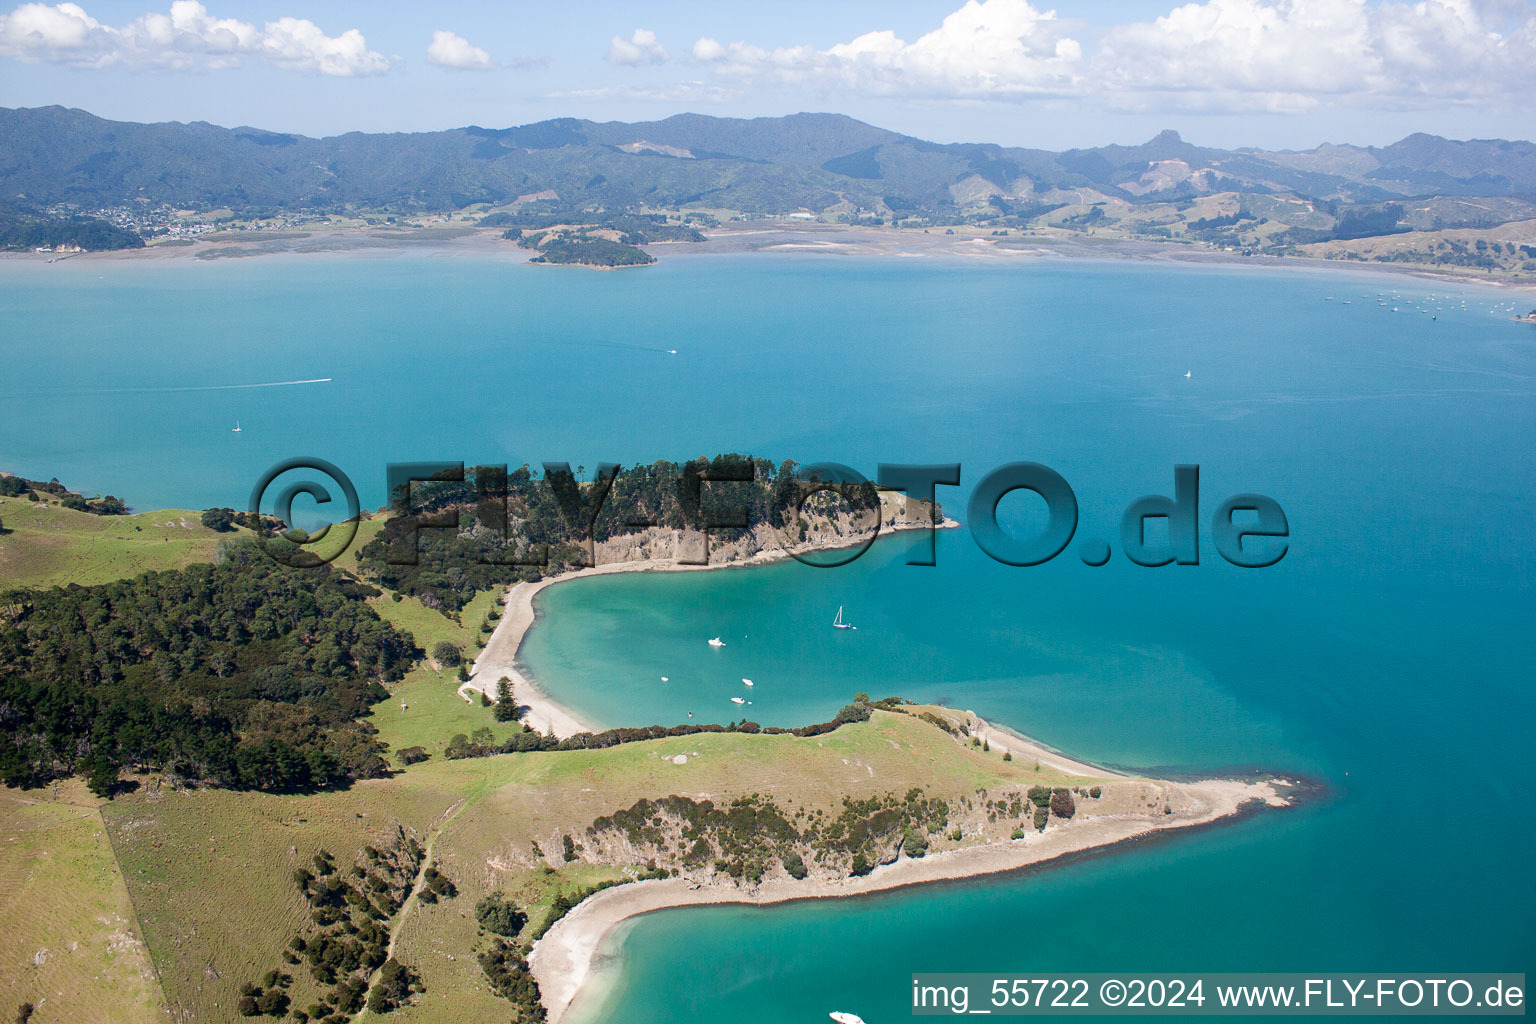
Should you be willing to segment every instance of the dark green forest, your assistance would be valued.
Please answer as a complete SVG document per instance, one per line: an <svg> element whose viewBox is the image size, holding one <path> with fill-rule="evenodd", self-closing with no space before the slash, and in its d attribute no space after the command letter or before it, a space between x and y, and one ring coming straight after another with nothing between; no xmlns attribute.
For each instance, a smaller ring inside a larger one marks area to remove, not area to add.
<svg viewBox="0 0 1536 1024"><path fill-rule="evenodd" d="M0 249L15 250L31 250L42 247L52 248L73 245L89 251L103 251L144 247L145 242L138 233L97 218L83 217L53 218L0 209Z"/></svg>
<svg viewBox="0 0 1536 1024"><path fill-rule="evenodd" d="M387 694L381 683L398 678L421 655L411 639L380 619L365 600L378 592L329 569L295 572L274 563L251 544L231 546L220 564L147 574L104 585L9 593L0 598L0 782L32 786L74 771L85 774L98 792L110 791L123 768L148 768L219 786L295 792L345 785L354 779L385 775L384 749L361 716Z"/></svg>

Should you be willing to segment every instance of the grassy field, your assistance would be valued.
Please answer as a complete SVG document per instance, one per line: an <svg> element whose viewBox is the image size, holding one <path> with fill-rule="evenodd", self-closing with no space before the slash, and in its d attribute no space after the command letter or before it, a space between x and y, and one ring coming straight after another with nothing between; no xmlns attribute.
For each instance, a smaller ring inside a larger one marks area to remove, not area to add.
<svg viewBox="0 0 1536 1024"><path fill-rule="evenodd" d="M238 989L276 967L293 972L292 1006L304 1009L324 991L303 968L284 965L282 952L293 935L309 930L309 909L290 879L322 847L348 867L367 844L384 845L401 827L427 846L431 862L458 885L460 896L429 905L413 898L395 921L395 955L421 973L427 993L394 1015L401 1021L505 1022L512 1007L490 993L474 954L482 947L472 909L482 896L500 889L529 914L530 930L545 919L555 895L634 876L636 865L560 857L562 835L582 838L593 819L650 798L677 794L720 802L759 792L789 810L837 812L843 799L906 793L912 787L952 801L991 787L1066 781L1046 771L980 751L909 715L885 712L821 736L702 734L627 744L605 750L532 753L449 761L441 756L449 738L485 727L500 741L520 728L457 696L458 672L423 663L395 686L369 719L392 749L421 745L433 756L387 779L360 781L345 792L282 795L176 788L156 777L139 777L137 789L103 805L74 781L53 793L0 794L0 1001L0 1017L27 999L39 1005L35 1020L238 1021ZM0 508L8 534L0 539L0 566L6 585L88 584L214 558L221 536L196 524L196 513L162 512L112 519L8 499ZM370 601L379 615L412 635L423 651L449 640L474 657L499 591L482 593L453 618L388 592ZM353 571L355 551L383 525L377 520L362 523L356 543L336 566Z"/></svg>
<svg viewBox="0 0 1536 1024"><path fill-rule="evenodd" d="M911 716L878 712L871 720L816 737L706 734L635 743L605 750L506 755L449 762L436 756L389 779L360 782L345 792L287 796L142 788L102 809L169 1006L189 1020L233 1020L238 986L280 965L283 945L306 921L306 908L288 877L322 845L344 864L399 823L430 843L435 864L458 885L460 896L431 905L414 904L400 922L396 955L420 972L428 990L418 1003L393 1015L402 1021L505 1021L511 1008L489 994L474 955L477 945L474 903L490 891L503 890L539 923L556 892L629 875L622 866L560 861L560 835L582 836L593 818L650 798L676 793L719 801L755 792L771 793L783 807L833 809L842 799L924 788L929 794L960 797L983 787L1060 780L967 747ZM295 1006L303 1007L320 992L304 971L293 968ZM535 857L535 842L554 862Z"/></svg>
<svg viewBox="0 0 1536 1024"><path fill-rule="evenodd" d="M77 781L57 788L24 794L0 790L0 992L0 1014L8 1021L24 1001L36 1005L35 1022L74 1021L120 1021L126 1024L149 1024L166 1020L164 1002L98 808L101 801L91 798Z"/></svg>
<svg viewBox="0 0 1536 1024"><path fill-rule="evenodd" d="M0 521L7 532L0 536L0 588L100 584L150 571L179 568L198 562L213 562L220 542L249 535L244 529L222 534L199 525L199 512L171 509L124 516L99 516L17 498L0 499Z"/></svg>
<svg viewBox="0 0 1536 1024"><path fill-rule="evenodd" d="M845 795L854 798L899 793L918 785L934 796L961 797L981 788L1018 783L1057 783L1062 778L962 746L937 728L904 715L878 713L869 721L814 738L733 734L705 734L629 744L607 750L504 756L476 762L430 762L411 769L415 783L459 788L466 772L486 773L474 785L478 793L443 831L434 848L436 864L461 888L459 899L415 908L402 927L397 955L422 971L428 991L418 1004L394 1014L403 1021L492 1021L505 1019L507 1008L485 991L479 965L466 953L475 948L477 928L470 909L481 896L500 889L529 913L530 925L543 921L554 893L630 875L622 869L584 862L560 863L560 837L568 833L580 840L593 818L629 806L641 798L677 794L720 802L751 793L772 794L780 806L835 811ZM534 842L547 858L535 856Z"/></svg>
<svg viewBox="0 0 1536 1024"><path fill-rule="evenodd" d="M479 701L467 702L457 695L459 681L456 670L438 668L426 662L412 671L404 680L391 686L391 697L374 707L372 722L380 731L380 738L394 750L412 746L422 746L435 756L456 733L470 734L482 727L490 728L499 742L522 728L516 724L495 722L490 709L481 705ZM370 602L381 617L414 636L419 647L428 652L439 642L446 640L458 644L470 660L479 651L480 627L492 606L500 603L501 589L479 593L461 612L457 621L424 606L416 598L404 597L397 601L389 593Z"/></svg>

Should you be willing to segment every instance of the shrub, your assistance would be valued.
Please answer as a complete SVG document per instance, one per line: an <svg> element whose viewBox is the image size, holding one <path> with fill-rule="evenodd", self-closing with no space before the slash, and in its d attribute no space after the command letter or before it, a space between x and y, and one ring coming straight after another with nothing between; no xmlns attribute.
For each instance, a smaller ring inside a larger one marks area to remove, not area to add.
<svg viewBox="0 0 1536 1024"><path fill-rule="evenodd" d="M450 641L444 640L435 644L432 650L433 659L443 666L452 667L460 665L462 660L462 652L458 645Z"/></svg>
<svg viewBox="0 0 1536 1024"><path fill-rule="evenodd" d="M1025 834L1025 831L1021 825L1013 829L1010 838L1013 840L1018 840L1023 838Z"/></svg>
<svg viewBox="0 0 1536 1024"><path fill-rule="evenodd" d="M527 922L527 915L506 899L505 894L497 890L478 902L475 909L476 920L482 928L492 933L506 937L515 936Z"/></svg>
<svg viewBox="0 0 1536 1024"><path fill-rule="evenodd" d="M803 879L807 877L808 870L801 855L794 851L787 851L782 858L782 862L788 874L794 879Z"/></svg>
<svg viewBox="0 0 1536 1024"><path fill-rule="evenodd" d="M206 528L219 532L227 532L231 530L234 519L233 509L223 508L211 508L202 512L200 516L200 524Z"/></svg>
<svg viewBox="0 0 1536 1024"><path fill-rule="evenodd" d="M1056 788L1052 793L1049 803L1049 810L1058 817L1069 820L1075 813L1075 802L1070 790L1065 788Z"/></svg>
<svg viewBox="0 0 1536 1024"><path fill-rule="evenodd" d="M1034 827L1040 831L1044 831L1049 818L1049 811L1043 807L1037 807L1034 813L1033 819Z"/></svg>
<svg viewBox="0 0 1536 1024"><path fill-rule="evenodd" d="M929 842L926 835L922 829L909 826L903 834L902 849L911 858L921 858L927 853Z"/></svg>
<svg viewBox="0 0 1536 1024"><path fill-rule="evenodd" d="M423 747L419 745L400 749L397 753L398 760L404 765L416 764L429 759L430 753Z"/></svg>
<svg viewBox="0 0 1536 1024"><path fill-rule="evenodd" d="M1051 788L1043 786L1032 786L1027 792L1027 796L1030 802L1034 804L1037 808L1044 808L1049 805L1051 798Z"/></svg>
<svg viewBox="0 0 1536 1024"><path fill-rule="evenodd" d="M1089 791L1089 796L1094 799L1099 799L1102 795L1102 787L1098 786L1094 786Z"/></svg>

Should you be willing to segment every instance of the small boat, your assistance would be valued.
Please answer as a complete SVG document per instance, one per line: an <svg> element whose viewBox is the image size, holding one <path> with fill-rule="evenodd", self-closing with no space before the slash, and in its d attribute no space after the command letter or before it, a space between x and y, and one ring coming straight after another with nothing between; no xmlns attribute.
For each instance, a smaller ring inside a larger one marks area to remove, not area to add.
<svg viewBox="0 0 1536 1024"><path fill-rule="evenodd" d="M866 1024L861 1018L855 1014L839 1011L834 1011L829 1013L829 1017L838 1024Z"/></svg>
<svg viewBox="0 0 1536 1024"><path fill-rule="evenodd" d="M660 677L661 682L666 683L664 682L669 682L669 677L665 676Z"/></svg>
<svg viewBox="0 0 1536 1024"><path fill-rule="evenodd" d="M235 428L232 428L232 432L242 432L242 428L238 419L237 424Z"/></svg>
<svg viewBox="0 0 1536 1024"><path fill-rule="evenodd" d="M707 641L710 647L720 648L726 646L725 642L718 636Z"/></svg>
<svg viewBox="0 0 1536 1024"><path fill-rule="evenodd" d="M734 703L740 705L747 703L743 698L739 697L733 697L729 699Z"/></svg>
<svg viewBox="0 0 1536 1024"><path fill-rule="evenodd" d="M749 687L753 687L754 683L751 679L743 677L741 681L745 686Z"/></svg>
<svg viewBox="0 0 1536 1024"><path fill-rule="evenodd" d="M839 629L856 629L857 627L849 623L843 622L843 606L840 606L836 617L833 624L834 628Z"/></svg>

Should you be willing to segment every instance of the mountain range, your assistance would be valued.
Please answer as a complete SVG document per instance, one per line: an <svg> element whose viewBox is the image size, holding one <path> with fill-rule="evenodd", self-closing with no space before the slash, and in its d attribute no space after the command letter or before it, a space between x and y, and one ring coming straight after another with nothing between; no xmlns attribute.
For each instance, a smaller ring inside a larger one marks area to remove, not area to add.
<svg viewBox="0 0 1536 1024"><path fill-rule="evenodd" d="M701 208L774 215L795 212L945 213L986 205L1015 210L1052 204L1116 201L1136 205L1224 192L1295 195L1341 204L1382 203L1409 197L1536 197L1536 144L1524 141L1456 141L1419 133L1383 147L1326 144L1307 151L1227 150L1196 146L1169 130L1144 143L1055 152L982 143L940 144L885 130L842 115L807 113L775 118L738 119L689 114L637 123L558 119L502 129L475 127L410 134L349 134L320 138L199 122L145 124L109 121L81 110L57 107L0 109L0 202L88 210L138 202L189 209L245 211L377 209L429 212L542 197L572 209Z"/></svg>

